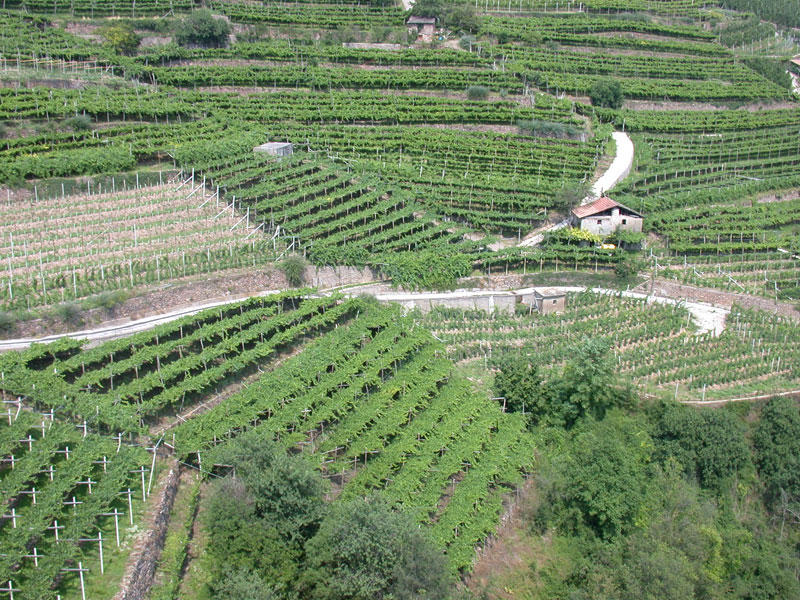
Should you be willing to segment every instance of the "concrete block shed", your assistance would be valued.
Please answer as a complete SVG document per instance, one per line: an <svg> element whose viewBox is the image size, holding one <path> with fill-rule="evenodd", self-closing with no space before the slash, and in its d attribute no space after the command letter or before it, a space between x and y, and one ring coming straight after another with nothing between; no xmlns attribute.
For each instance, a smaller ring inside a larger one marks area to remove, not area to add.
<svg viewBox="0 0 800 600"><path fill-rule="evenodd" d="M289 156L293 154L293 147L292 143L284 142L269 142L264 144L257 146L252 150L256 153L263 153L280 157Z"/></svg>
<svg viewBox="0 0 800 600"><path fill-rule="evenodd" d="M535 288L529 301L534 305L540 314L563 313L565 310L565 304L566 296L565 292L552 288ZM528 303L523 298L523 302Z"/></svg>

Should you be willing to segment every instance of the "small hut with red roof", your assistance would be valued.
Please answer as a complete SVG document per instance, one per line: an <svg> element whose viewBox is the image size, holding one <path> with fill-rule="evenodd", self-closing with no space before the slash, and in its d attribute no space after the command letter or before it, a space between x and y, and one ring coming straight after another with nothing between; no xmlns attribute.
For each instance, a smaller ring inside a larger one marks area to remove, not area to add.
<svg viewBox="0 0 800 600"><path fill-rule="evenodd" d="M642 232L643 215L607 197L603 196L591 203L578 206L572 210L572 218L574 226L586 231L603 236L609 235L617 231Z"/></svg>

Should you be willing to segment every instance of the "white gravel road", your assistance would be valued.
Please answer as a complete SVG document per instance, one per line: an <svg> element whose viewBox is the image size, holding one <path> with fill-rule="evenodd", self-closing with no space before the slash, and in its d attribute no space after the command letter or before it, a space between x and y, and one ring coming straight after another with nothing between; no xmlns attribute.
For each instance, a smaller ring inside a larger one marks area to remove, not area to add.
<svg viewBox="0 0 800 600"><path fill-rule="evenodd" d="M611 189L628 175L633 165L634 153L634 146L628 134L623 132L613 132L612 136L616 144L616 155L612 163L603 175L594 184L592 190L595 197L599 197Z"/></svg>

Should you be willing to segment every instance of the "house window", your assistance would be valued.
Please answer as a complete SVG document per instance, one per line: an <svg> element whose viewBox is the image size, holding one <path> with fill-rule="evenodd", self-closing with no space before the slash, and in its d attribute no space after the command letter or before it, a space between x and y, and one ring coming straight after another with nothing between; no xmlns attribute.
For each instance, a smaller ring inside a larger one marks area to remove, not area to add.
<svg viewBox="0 0 800 600"><path fill-rule="evenodd" d="M597 221L597 225L602 225L602 219L598 219Z"/></svg>
<svg viewBox="0 0 800 600"><path fill-rule="evenodd" d="M554 299L552 302L554 304L558 303L556 302L558 301Z"/></svg>
<svg viewBox="0 0 800 600"><path fill-rule="evenodd" d="M627 219L622 219L622 223L623 225L627 224Z"/></svg>

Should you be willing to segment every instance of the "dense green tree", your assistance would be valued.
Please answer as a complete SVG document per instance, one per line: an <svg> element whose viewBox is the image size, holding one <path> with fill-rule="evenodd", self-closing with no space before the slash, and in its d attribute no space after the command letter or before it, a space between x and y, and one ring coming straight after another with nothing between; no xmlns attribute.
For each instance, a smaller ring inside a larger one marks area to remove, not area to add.
<svg viewBox="0 0 800 600"><path fill-rule="evenodd" d="M589 94L592 105L607 108L618 109L622 107L624 101L624 97L621 85L618 81L601 79L595 82L590 89Z"/></svg>
<svg viewBox="0 0 800 600"><path fill-rule="evenodd" d="M613 418L599 422L592 422L577 431L564 471L565 483L563 494L567 518L567 523L572 522L579 533L584 526L603 539L611 540L631 530L644 504L647 480L646 466L650 452L649 437L643 423L617 413Z"/></svg>
<svg viewBox="0 0 800 600"><path fill-rule="evenodd" d="M336 503L323 522L317 535L307 543L308 568L304 580L309 596L318 600L408 600L441 599L447 596L449 584L445 558L409 516L394 511L382 501L376 499L358 500Z"/></svg>
<svg viewBox="0 0 800 600"><path fill-rule="evenodd" d="M314 534L325 510L324 495L327 490L326 482L307 461L300 457L288 455L281 447L254 432L241 435L220 456L220 460L235 467L236 478L240 479L251 496L256 514L269 518L281 535L293 540L305 540Z"/></svg>
<svg viewBox="0 0 800 600"><path fill-rule="evenodd" d="M209 542L207 549L218 572L213 579L217 598L227 598L224 592L227 578L233 572L238 573L243 581L263 578L284 589L292 585L298 571L298 561L301 555L299 547L287 542L272 519L258 512L254 498L241 480L230 476L213 482L204 513L204 520Z"/></svg>
<svg viewBox="0 0 800 600"><path fill-rule="evenodd" d="M755 451L755 461L760 476L764 483L769 501L775 503L781 498L781 489L790 497L800 501L800 411L796 402L792 399L779 397L771 400L765 405L761 413L760 419L753 436L753 443Z"/></svg>
<svg viewBox="0 0 800 600"><path fill-rule="evenodd" d="M659 407L654 434L657 458L663 460L670 456L674 457L684 468L687 474L696 478L700 485L706 488L719 488L730 482L731 478L748 465L750 458L750 452L744 436L744 427L734 414L727 411L689 407L675 403L665 403Z"/></svg>
<svg viewBox="0 0 800 600"><path fill-rule="evenodd" d="M103 44L117 54L126 55L130 55L135 53L141 40L129 23L118 23L116 24L107 26L100 29L100 34L103 40Z"/></svg>
<svg viewBox="0 0 800 600"><path fill-rule="evenodd" d="M411 10L411 14L415 16L426 17L433 17L437 19L439 25L457 31L469 32L473 33L478 31L479 27L479 21L474 7L470 5L457 5L441 0L418 0L414 4Z"/></svg>
<svg viewBox="0 0 800 600"><path fill-rule="evenodd" d="M204 9L194 11L178 23L175 33L175 42L182 46L224 47L227 43L231 29L229 24L226 20L214 17L210 10Z"/></svg>
<svg viewBox="0 0 800 600"><path fill-rule="evenodd" d="M590 186L586 183L566 184L556 192L553 199L554 203L553 208L558 211L567 214L574 208L580 204L590 193Z"/></svg>
<svg viewBox="0 0 800 600"><path fill-rule="evenodd" d="M599 421L611 407L628 404L632 399L632 391L620 378L612 357L609 353L611 342L602 338L585 338L572 350L572 357L567 363L560 377L549 386L552 393L553 421L570 427L583 417L588 415Z"/></svg>
<svg viewBox="0 0 800 600"><path fill-rule="evenodd" d="M499 398L504 398L500 401L505 407L507 412L521 412L532 413L537 422L545 414L549 412L549 401L543 389L542 378L537 365L532 363L529 357L522 354L510 354L504 358L502 365L494 380L494 393Z"/></svg>
<svg viewBox="0 0 800 600"><path fill-rule="evenodd" d="M764 537L754 540L746 550L746 555L742 556L738 568L732 577L730 597L745 600L800 600L800 583L797 578L800 571L800 562L796 553Z"/></svg>

